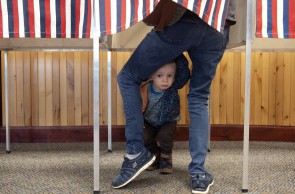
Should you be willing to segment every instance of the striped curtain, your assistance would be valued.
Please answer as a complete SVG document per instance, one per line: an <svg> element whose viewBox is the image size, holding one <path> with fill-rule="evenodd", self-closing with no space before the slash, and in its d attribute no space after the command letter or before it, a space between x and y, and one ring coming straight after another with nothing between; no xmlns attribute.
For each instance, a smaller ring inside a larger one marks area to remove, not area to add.
<svg viewBox="0 0 295 194"><path fill-rule="evenodd" d="M33 38L89 38L91 29L92 7L92 0L0 0L0 38L22 38L26 37Z"/></svg>
<svg viewBox="0 0 295 194"><path fill-rule="evenodd" d="M175 2L181 5L194 12L207 23L219 31L223 31L224 23L225 23L226 15L227 11L224 11L224 9L227 9L228 4L229 0L172 0Z"/></svg>
<svg viewBox="0 0 295 194"><path fill-rule="evenodd" d="M151 13L154 9L159 0L98 0L100 3L95 3L95 12L96 24L99 36L101 37L113 34L124 30L134 25Z"/></svg>
<svg viewBox="0 0 295 194"><path fill-rule="evenodd" d="M256 5L256 37L261 38L295 38L295 0L257 0Z"/></svg>
<svg viewBox="0 0 295 194"><path fill-rule="evenodd" d="M99 3L95 3L95 14L96 24L98 31L99 36L105 36L113 34L124 30L130 27L145 18L148 14L152 12L159 0L98 0ZM207 23L219 31L223 31L223 28L226 16L226 11L224 11L227 7L229 0L172 0L181 5L194 12L198 15Z"/></svg>
<svg viewBox="0 0 295 194"><path fill-rule="evenodd" d="M95 19L98 32L96 33L101 37L109 35L125 30L140 21L153 11L155 7L160 0L0 0L0 38L21 38L25 37L34 38L89 38L91 33L92 12L93 3L94 5ZM172 0L191 10L197 14L207 23L219 31L222 31L225 20L225 15L227 6L229 0Z"/></svg>

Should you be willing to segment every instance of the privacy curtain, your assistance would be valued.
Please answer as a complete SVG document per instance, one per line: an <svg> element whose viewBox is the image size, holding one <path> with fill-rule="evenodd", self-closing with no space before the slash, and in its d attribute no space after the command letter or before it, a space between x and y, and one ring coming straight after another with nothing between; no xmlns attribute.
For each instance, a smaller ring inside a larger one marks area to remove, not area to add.
<svg viewBox="0 0 295 194"><path fill-rule="evenodd" d="M91 30L92 8L92 0L0 0L0 38L89 38Z"/></svg>
<svg viewBox="0 0 295 194"><path fill-rule="evenodd" d="M256 0L256 37L261 38L295 38L295 0Z"/></svg>
<svg viewBox="0 0 295 194"><path fill-rule="evenodd" d="M21 38L25 37L32 38L89 38L92 30L91 25L93 12L94 10L96 25L98 31L98 35L102 37L122 31L130 27L140 21L153 11L159 0L1 0L0 7L0 38ZM222 31L225 19L225 12L223 12L227 7L229 0L172 0L175 2L189 9L197 14L207 23L219 31Z"/></svg>
<svg viewBox="0 0 295 194"><path fill-rule="evenodd" d="M124 30L130 27L140 21L152 12L159 0L99 0L99 4L95 3L95 11L96 25L98 29L98 34L101 36L105 36L113 34ZM225 14L224 9L226 9L228 4L228 0L172 0L175 2L185 7L199 15L205 22L219 31L223 30L225 19Z"/></svg>

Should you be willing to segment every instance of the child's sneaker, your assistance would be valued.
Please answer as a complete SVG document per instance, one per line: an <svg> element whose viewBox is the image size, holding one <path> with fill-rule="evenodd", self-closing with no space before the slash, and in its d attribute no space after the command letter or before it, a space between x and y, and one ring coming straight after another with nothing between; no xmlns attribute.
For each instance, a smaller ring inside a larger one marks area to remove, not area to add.
<svg viewBox="0 0 295 194"><path fill-rule="evenodd" d="M210 186L212 186L214 182L212 175L206 172L207 173L202 173L191 176L192 184L192 193L197 194L207 194L209 191Z"/></svg>
<svg viewBox="0 0 295 194"><path fill-rule="evenodd" d="M139 156L134 159L131 160L126 157L124 157L124 161L122 165L120 174L114 179L113 178L112 184L113 188L120 188L126 185L139 175L139 174L147 168L154 162L155 158L155 156L151 154L148 150L144 149L140 154Z"/></svg>
<svg viewBox="0 0 295 194"><path fill-rule="evenodd" d="M159 161L159 168L158 172L162 174L171 174L173 171L172 159L171 155L169 155L161 154Z"/></svg>
<svg viewBox="0 0 295 194"><path fill-rule="evenodd" d="M153 171L159 169L159 162L157 159L152 163L153 164L149 166L146 170L147 171Z"/></svg>

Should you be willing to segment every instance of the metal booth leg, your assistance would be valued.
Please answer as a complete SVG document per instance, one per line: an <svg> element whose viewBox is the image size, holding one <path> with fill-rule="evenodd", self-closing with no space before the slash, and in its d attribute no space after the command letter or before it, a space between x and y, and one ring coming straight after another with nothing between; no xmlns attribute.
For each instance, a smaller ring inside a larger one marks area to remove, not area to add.
<svg viewBox="0 0 295 194"><path fill-rule="evenodd" d="M6 114L5 112L6 120L6 153L10 153L11 152L10 143L10 136L9 119L9 99L8 95L9 91L8 74L8 56L7 51L4 51L4 64L5 88L5 108Z"/></svg>

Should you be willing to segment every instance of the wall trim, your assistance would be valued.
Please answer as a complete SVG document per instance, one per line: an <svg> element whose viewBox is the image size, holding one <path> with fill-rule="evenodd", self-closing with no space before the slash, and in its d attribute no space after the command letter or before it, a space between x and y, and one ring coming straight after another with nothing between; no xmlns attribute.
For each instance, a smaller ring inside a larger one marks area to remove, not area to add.
<svg viewBox="0 0 295 194"><path fill-rule="evenodd" d="M10 127L10 143L58 143L81 142L93 142L93 126L57 126L35 127ZM277 126L250 126L250 141L272 141L295 142L295 127ZM211 141L243 141L243 125L211 125ZM124 125L112 126L112 142L121 142L125 141ZM175 141L187 141L189 137L188 130L188 125L178 125L175 136ZM107 142L108 138L108 126L100 126L100 142ZM0 127L0 143L6 143L6 127Z"/></svg>

